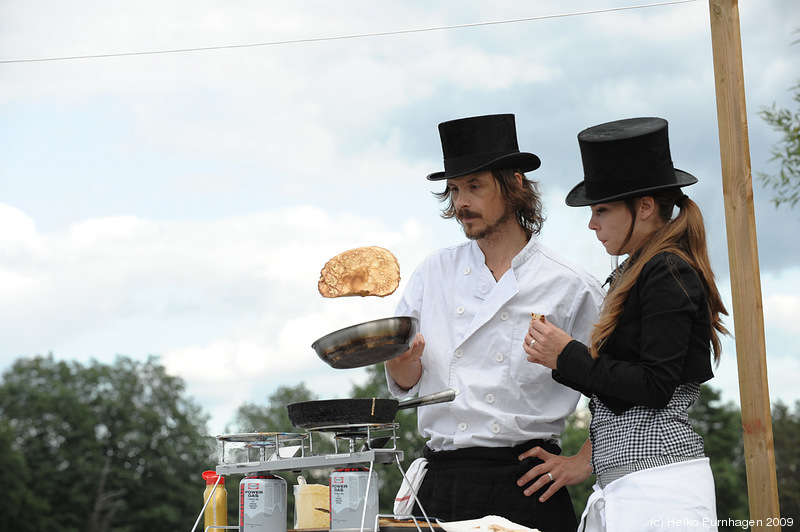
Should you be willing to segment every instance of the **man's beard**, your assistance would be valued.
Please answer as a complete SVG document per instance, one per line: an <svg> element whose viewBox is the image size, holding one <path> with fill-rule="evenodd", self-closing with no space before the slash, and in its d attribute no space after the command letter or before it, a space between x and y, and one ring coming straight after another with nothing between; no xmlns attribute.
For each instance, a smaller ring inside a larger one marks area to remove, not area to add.
<svg viewBox="0 0 800 532"><path fill-rule="evenodd" d="M494 235L504 226L507 224L514 214L511 209L507 208L503 214L493 223L487 225L483 229L476 231L469 231L465 225L461 221L461 217L478 217L482 219L484 218L470 211L466 210L459 211L457 218L466 237L471 240L478 240L485 239Z"/></svg>

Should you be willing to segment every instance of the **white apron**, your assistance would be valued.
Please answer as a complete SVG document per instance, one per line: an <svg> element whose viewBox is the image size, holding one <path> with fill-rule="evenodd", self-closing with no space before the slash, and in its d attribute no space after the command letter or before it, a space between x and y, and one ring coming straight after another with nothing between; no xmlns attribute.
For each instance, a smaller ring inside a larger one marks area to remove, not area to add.
<svg viewBox="0 0 800 532"><path fill-rule="evenodd" d="M594 491L588 500L577 532L639 532L649 530L662 532L675 531L717 531L717 522L714 483L708 457L695 460L684 461L630 473L610 483L603 490L597 483L593 487Z"/></svg>

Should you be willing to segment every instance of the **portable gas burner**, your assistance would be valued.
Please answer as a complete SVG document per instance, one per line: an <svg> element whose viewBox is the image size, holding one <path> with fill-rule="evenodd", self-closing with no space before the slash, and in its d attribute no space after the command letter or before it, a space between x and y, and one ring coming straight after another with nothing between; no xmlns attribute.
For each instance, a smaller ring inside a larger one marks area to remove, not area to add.
<svg viewBox="0 0 800 532"><path fill-rule="evenodd" d="M309 429L304 433L262 432L216 436L222 444L222 461L216 468L217 474L246 474L260 472L291 471L342 467L347 465L400 463L403 459L403 452L396 447L398 423L356 424L322 426ZM314 440L323 434L332 434L335 448L334 453L315 453ZM340 449L342 441L347 443L347 449ZM258 454L255 460L253 454Z"/></svg>

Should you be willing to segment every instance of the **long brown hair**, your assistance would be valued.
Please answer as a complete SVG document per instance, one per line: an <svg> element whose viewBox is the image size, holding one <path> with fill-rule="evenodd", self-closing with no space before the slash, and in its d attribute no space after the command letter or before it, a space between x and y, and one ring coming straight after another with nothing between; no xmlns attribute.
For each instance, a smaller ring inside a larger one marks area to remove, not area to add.
<svg viewBox="0 0 800 532"><path fill-rule="evenodd" d="M545 220L541 198L538 189L538 183L527 178L521 169L501 169L492 171L492 175L498 183L503 197L507 204L514 212L518 222L528 237L539 234ZM457 213L452 198L450 190L446 188L441 192L433 192L434 196L442 203L446 203L441 213L441 217L447 219L455 218ZM516 172L523 176L521 186L515 176Z"/></svg>
<svg viewBox="0 0 800 532"><path fill-rule="evenodd" d="M652 194L658 209L658 216L666 222L661 228L651 234L644 245L632 253L620 275L613 281L605 300L604 307L599 320L592 332L590 344L590 351L593 357L597 358L602 347L615 328L632 288L636 282L644 265L660 252L670 252L687 262L699 275L705 290L712 323L711 340L712 352L716 363L720 361L721 351L720 335L730 334L723 324L721 315L728 315L717 288L708 255L704 222L699 206L676 188ZM635 215L636 198L624 200L630 212ZM636 219L634 215L625 243L630 239ZM677 205L680 209L678 215L672 219L673 208Z"/></svg>

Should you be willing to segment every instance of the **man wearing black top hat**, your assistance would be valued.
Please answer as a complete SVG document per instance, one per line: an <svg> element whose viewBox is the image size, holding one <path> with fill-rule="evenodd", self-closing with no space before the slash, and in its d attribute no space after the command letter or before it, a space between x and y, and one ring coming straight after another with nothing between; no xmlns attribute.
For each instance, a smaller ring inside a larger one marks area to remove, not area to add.
<svg viewBox="0 0 800 532"><path fill-rule="evenodd" d="M421 460L410 468L421 481L413 513L450 521L473 519L490 515L501 516L517 524L547 531L575 530L577 522L564 479L554 479L537 493L529 494L516 481L541 461L519 456L535 446L557 455L560 451L557 440L579 399L578 393L553 381L550 370L527 361L522 344L533 312L543 315L576 338L588 339L604 295L599 283L583 270L544 247L536 240L544 220L537 184L524 175L540 167L539 157L518 149L514 115L506 114L465 118L439 124L445 170L428 175L430 181L446 181L446 188L436 196L444 203L443 218L456 218L468 239L465 243L433 252L414 270L395 313L415 316L420 319L420 332L409 351L385 364L390 391L399 398L454 388L458 394L453 402L418 408L418 429L428 440ZM553 486L556 494L539 498Z"/></svg>

